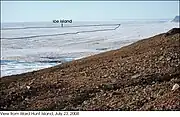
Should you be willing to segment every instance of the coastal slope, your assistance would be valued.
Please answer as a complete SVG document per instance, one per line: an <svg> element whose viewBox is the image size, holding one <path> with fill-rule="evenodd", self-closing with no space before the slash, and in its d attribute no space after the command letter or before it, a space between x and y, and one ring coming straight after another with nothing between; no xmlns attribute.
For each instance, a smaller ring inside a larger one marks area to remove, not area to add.
<svg viewBox="0 0 180 117"><path fill-rule="evenodd" d="M96 55L66 63L53 67L37 71L22 74L3 77L0 80L0 110L180 110L180 89L172 90L172 87L176 84L180 84L180 28L175 28L165 33L161 34L145 39L136 42L128 46L123 47L117 50L110 51Z"/></svg>

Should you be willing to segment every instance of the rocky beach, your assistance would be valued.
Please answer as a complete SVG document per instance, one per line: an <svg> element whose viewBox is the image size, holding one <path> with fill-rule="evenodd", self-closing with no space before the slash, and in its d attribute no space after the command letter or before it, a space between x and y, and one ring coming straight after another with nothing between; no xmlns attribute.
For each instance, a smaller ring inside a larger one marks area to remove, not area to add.
<svg viewBox="0 0 180 117"><path fill-rule="evenodd" d="M121 48L117 50L113 50L77 60L76 60L52 67L36 71L15 75L7 76L0 78L0 110L74 110L108 110L124 111L159 110L180 110L180 87L179 89L180 81L180 28L174 28L169 31L146 39L140 40L130 45Z"/></svg>

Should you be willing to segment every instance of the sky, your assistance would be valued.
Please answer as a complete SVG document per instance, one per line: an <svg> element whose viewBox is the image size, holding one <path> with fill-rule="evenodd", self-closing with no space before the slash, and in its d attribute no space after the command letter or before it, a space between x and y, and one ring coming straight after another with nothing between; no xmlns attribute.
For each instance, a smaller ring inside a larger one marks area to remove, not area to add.
<svg viewBox="0 0 180 117"><path fill-rule="evenodd" d="M52 1L37 1L39 2L31 1L2 1L1 4L1 22L26 22L47 21L51 21L57 19L71 19L74 21L105 21L121 19L172 19L177 15L179 14L179 4L178 6L179 1L158 1L160 2L155 1L151 2L151 1L130 1L122 2L124 1L113 2L107 1L96 2L90 1L92 2L86 1L77 2L73 1L68 2Z"/></svg>

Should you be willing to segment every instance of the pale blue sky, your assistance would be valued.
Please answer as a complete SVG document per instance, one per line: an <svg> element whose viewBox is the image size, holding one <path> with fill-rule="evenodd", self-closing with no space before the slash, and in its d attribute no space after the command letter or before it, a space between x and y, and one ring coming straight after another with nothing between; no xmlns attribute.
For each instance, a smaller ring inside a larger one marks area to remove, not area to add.
<svg viewBox="0 0 180 117"><path fill-rule="evenodd" d="M137 1L139 2L131 1L125 2L121 1L117 2L104 2L106 1L98 2L90 2L86 1L78 2L69 2L51 1L53 2L47 1L42 1L34 2L30 1L26 2L25 1L21 2L16 2L9 1L7 2L1 2L1 22L21 22L42 21L51 21L54 19L71 19L74 21L84 21L101 20L124 19L170 19L175 17L175 16L179 14L179 8L178 1L163 1L155 2L157 1L152 2L148 1Z"/></svg>

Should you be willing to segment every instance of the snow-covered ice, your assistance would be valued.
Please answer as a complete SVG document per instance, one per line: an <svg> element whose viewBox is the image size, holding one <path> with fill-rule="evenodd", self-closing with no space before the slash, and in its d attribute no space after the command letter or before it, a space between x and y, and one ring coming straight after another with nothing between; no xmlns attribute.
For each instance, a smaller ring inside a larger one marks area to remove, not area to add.
<svg viewBox="0 0 180 117"><path fill-rule="evenodd" d="M86 31L108 29L112 29L117 26L105 26L83 27L73 27L65 28L67 27L59 28L36 28L9 30L3 30L4 28L21 27L32 27L55 26L55 24L47 23L14 23L2 24L1 31L1 76L3 76L22 73L40 69L53 66L59 64L55 61L65 62L103 52L110 50L117 49L121 47L132 43L138 40L153 36L162 33L166 32L171 29L175 27L179 27L179 24L168 21L162 21L164 22L156 21L132 21L130 22L115 21L111 22L76 22L72 24L68 24L69 26L73 25L104 24L111 24L109 23L117 24L121 24L121 26L115 30L102 31L92 32L73 34L62 35L56 36L48 36L32 38L16 39L10 39L13 38L26 37L30 36L39 35L47 35L63 33L74 33L80 31Z"/></svg>

